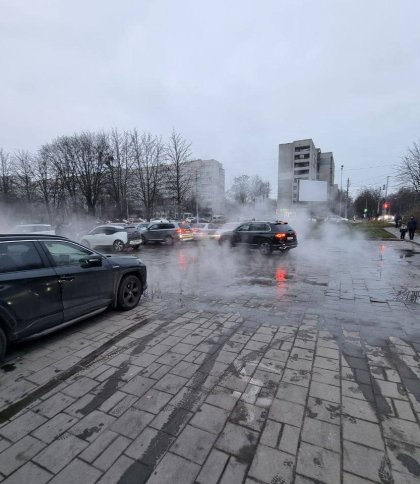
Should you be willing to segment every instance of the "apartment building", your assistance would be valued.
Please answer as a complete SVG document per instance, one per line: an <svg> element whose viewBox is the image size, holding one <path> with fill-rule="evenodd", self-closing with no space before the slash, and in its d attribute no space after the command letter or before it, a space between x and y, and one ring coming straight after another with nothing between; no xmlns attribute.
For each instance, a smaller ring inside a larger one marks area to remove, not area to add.
<svg viewBox="0 0 420 484"><path fill-rule="evenodd" d="M225 199L225 171L222 164L218 161L213 159L206 160L199 159L188 162L188 168L192 181L192 191L197 194L201 213L216 214L224 213Z"/></svg>
<svg viewBox="0 0 420 484"><path fill-rule="evenodd" d="M329 193L331 192L334 182L334 160L332 152L322 153L320 149L316 147L312 139L305 139L279 145L278 174L278 207L290 207L291 205L299 203L299 184L301 180L326 181Z"/></svg>

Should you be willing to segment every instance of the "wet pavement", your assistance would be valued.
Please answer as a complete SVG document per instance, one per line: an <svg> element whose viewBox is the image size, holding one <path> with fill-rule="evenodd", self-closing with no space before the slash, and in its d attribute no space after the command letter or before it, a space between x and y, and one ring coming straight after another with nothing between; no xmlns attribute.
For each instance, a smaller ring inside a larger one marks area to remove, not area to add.
<svg viewBox="0 0 420 484"><path fill-rule="evenodd" d="M0 481L7 483L81 482L87 483L270 483L418 483L420 479L420 246L402 241L373 242L332 237L324 241L305 239L293 252L263 257L259 253L195 243L179 247L143 246L138 256L148 265L149 289L138 308L128 313L108 312L48 337L15 345L0 373Z"/></svg>

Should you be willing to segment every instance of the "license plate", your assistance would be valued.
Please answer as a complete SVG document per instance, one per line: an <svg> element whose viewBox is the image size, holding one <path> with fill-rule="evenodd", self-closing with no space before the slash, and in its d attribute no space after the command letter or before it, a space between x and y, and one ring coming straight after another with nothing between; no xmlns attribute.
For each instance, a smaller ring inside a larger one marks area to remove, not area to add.
<svg viewBox="0 0 420 484"><path fill-rule="evenodd" d="M293 237L287 237L287 240L293 240Z"/></svg>
<svg viewBox="0 0 420 484"><path fill-rule="evenodd" d="M132 240L131 242L130 240L130 245L136 245L141 244L142 241L140 240Z"/></svg>

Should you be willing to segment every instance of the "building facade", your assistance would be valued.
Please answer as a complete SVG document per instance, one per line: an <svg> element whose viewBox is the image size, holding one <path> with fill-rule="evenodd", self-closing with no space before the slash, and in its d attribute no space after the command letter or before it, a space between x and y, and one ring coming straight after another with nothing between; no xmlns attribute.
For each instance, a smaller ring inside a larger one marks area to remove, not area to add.
<svg viewBox="0 0 420 484"><path fill-rule="evenodd" d="M200 214L205 215L224 214L225 200L225 171L222 164L218 161L213 159L207 160L198 159L188 162L188 168L192 181L192 191L197 198L200 210Z"/></svg>
<svg viewBox="0 0 420 484"><path fill-rule="evenodd" d="M300 180L326 181L328 188L328 194L332 193L334 182L334 160L332 152L322 153L320 149L316 147L312 139L305 139L279 145L278 172L278 208L289 208L293 205L299 203L299 184Z"/></svg>

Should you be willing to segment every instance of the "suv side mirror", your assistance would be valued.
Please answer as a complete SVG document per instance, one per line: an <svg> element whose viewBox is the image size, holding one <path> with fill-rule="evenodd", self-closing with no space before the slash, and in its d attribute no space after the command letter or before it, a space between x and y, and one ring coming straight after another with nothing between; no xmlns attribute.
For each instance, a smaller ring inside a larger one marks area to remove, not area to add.
<svg viewBox="0 0 420 484"><path fill-rule="evenodd" d="M81 264L80 264L82 268L98 267L102 266L102 257L98 255L93 255L88 257L80 260Z"/></svg>

